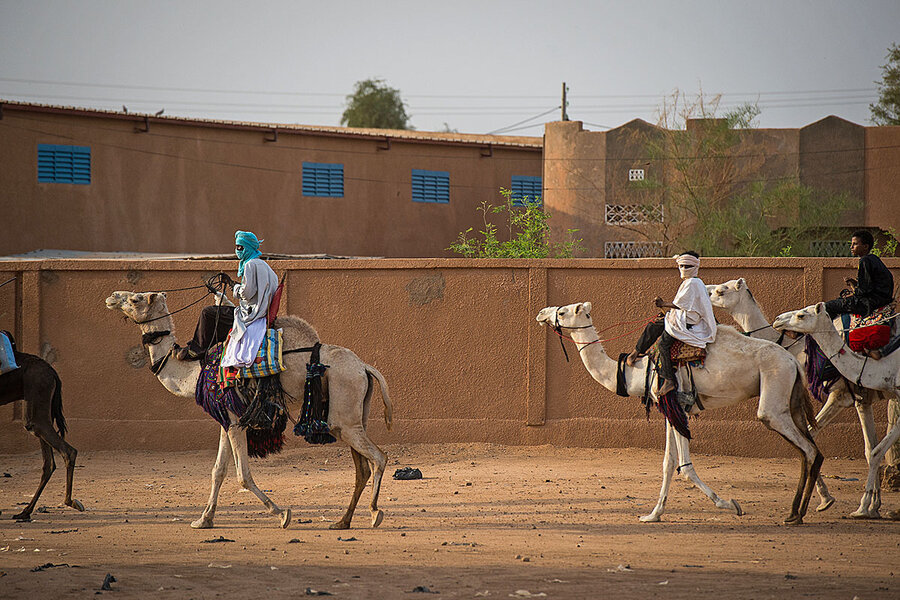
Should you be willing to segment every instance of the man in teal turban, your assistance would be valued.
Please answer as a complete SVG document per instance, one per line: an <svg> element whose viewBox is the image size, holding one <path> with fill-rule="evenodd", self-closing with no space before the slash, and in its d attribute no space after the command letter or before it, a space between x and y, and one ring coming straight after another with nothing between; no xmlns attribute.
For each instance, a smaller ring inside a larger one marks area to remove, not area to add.
<svg viewBox="0 0 900 600"><path fill-rule="evenodd" d="M175 357L180 360L196 360L202 358L210 347L225 340L230 332L230 342L222 361L222 366L249 366L255 358L266 331L266 316L273 296L278 286L277 276L268 264L260 258L261 254L259 249L261 242L252 232L236 231L235 236L235 253L239 261L238 274L242 283L233 285L233 294L240 306L208 306L204 308L192 339L184 348L176 348Z"/></svg>

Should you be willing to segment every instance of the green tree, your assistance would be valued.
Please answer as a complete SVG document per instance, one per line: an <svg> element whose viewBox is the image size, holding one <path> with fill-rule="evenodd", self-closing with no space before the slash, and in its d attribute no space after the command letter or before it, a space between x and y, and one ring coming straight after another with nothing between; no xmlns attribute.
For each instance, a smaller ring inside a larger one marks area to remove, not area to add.
<svg viewBox="0 0 900 600"><path fill-rule="evenodd" d="M347 107L341 117L341 124L353 127L392 129L414 129L409 123L410 118L406 111L405 105L401 98L399 90L389 87L383 79L368 79L355 83L354 92L346 97Z"/></svg>
<svg viewBox="0 0 900 600"><path fill-rule="evenodd" d="M470 237L473 227L460 233L457 240L447 249L468 258L571 258L575 251L581 250L581 239L575 239L574 235L578 230L567 230L568 241L553 244L550 240L549 214L543 209L540 198L525 197L520 200L514 197L512 190L501 188L500 192L504 199L503 204L495 205L484 202L477 210L482 213L484 229L478 232L482 238ZM489 220L489 214L505 214L508 240L501 240L498 234L498 228Z"/></svg>
<svg viewBox="0 0 900 600"><path fill-rule="evenodd" d="M877 102L869 105L871 116L871 121L876 125L900 125L900 45L892 43L886 56L887 62L882 68L883 72L881 80L876 82L879 92L879 98Z"/></svg>
<svg viewBox="0 0 900 600"><path fill-rule="evenodd" d="M637 144L649 158L646 180L629 183L645 208L646 217L643 223L622 225L651 241L662 242L663 255L692 248L707 256L747 256L810 255L811 241L839 237L837 226L844 212L856 206L846 195L824 192L784 178L766 179L764 166L770 154L760 136L752 135L759 109L747 103L717 116L720 97L704 97L702 92L692 100L677 92L661 106L658 127L650 131L637 131Z"/></svg>

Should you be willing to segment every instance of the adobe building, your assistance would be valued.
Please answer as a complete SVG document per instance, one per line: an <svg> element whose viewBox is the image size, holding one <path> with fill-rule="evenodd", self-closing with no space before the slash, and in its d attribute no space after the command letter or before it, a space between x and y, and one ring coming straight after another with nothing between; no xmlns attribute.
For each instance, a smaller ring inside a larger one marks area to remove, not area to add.
<svg viewBox="0 0 900 600"><path fill-rule="evenodd" d="M660 242L644 238L634 230L649 218L660 218L657 205L648 204L646 191L637 182L652 177L664 183L669 176L665 162L653 159L643 143L661 131L645 121L637 119L605 132L585 131L579 121L547 123L544 140L544 206L553 215L554 233L577 228L586 248L582 256L613 258L632 258L661 255ZM844 214L840 225L849 230L863 228L900 232L900 127L864 127L833 116L798 129L756 129L740 131L740 140L731 160L737 170L759 180L796 182L824 192L845 192L859 207ZM847 255L847 239L817 241L820 255ZM688 120L687 128L704 127L704 120Z"/></svg>
<svg viewBox="0 0 900 600"><path fill-rule="evenodd" d="M0 255L20 254L44 248L99 252L168 253L230 253L236 229L252 230L265 239L266 253L402 257L453 257L446 249L466 228L484 226L477 208L484 202L500 203L500 187L532 195L540 190L542 139L538 138L232 122L156 116L0 101L0 211L3 221Z"/></svg>

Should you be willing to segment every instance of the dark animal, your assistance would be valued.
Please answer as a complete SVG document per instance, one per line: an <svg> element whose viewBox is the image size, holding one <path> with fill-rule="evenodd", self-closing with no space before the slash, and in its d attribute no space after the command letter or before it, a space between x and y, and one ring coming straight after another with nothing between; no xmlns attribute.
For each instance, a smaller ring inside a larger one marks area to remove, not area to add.
<svg viewBox="0 0 900 600"><path fill-rule="evenodd" d="M24 399L24 427L40 440L43 457L43 469L40 483L30 503L19 513L13 516L14 519L29 519L42 492L56 467L53 452L54 448L62 455L66 464L67 476L65 504L80 511L85 510L81 502L72 498L73 479L77 450L65 441L66 425L62 411L61 388L60 378L52 366L38 356L14 352L19 368L0 376L0 406Z"/></svg>

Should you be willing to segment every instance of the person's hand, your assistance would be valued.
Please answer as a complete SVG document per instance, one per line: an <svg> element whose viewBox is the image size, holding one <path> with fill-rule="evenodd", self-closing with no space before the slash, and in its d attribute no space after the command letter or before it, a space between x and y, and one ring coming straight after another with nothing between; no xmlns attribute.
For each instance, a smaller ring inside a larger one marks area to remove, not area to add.
<svg viewBox="0 0 900 600"><path fill-rule="evenodd" d="M662 308L665 303L663 299L661 297L657 296L654 301L655 305L660 308Z"/></svg>
<svg viewBox="0 0 900 600"><path fill-rule="evenodd" d="M858 283L856 279L847 277L849 278L844 278L845 284L854 288L857 287Z"/></svg>
<svg viewBox="0 0 900 600"><path fill-rule="evenodd" d="M227 273L222 272L221 274L222 280L225 284L233 288L238 283L230 277Z"/></svg>

